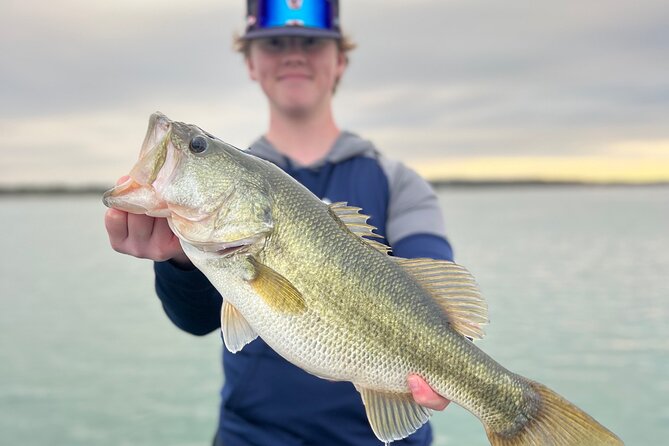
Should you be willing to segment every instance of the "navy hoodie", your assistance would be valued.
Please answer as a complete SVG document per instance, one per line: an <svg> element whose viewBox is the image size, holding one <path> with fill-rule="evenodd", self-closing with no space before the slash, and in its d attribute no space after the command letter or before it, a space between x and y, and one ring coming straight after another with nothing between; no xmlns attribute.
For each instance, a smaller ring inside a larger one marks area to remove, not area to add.
<svg viewBox="0 0 669 446"><path fill-rule="evenodd" d="M351 383L326 381L309 374L283 359L258 337L235 355L223 348L224 385L221 394L220 420L215 444L229 446L295 446L302 445L325 446L353 445L358 446L378 446L382 444L374 435L368 422L360 396ZM248 152L276 164L324 201L330 203L343 201L363 209L363 213L371 216L370 222L392 247L394 255L407 258L419 257L452 260L452 251L445 235L443 218L436 196L428 184L414 172L401 163L387 159L377 151L371 143L350 132L342 132L325 159L308 166L297 166L280 153L264 138L257 139ZM183 270L168 262L155 262L156 290L165 311L174 324L192 334L203 335L220 328L221 296L199 270ZM393 442L393 446L429 445L433 439L429 422L405 440Z"/></svg>

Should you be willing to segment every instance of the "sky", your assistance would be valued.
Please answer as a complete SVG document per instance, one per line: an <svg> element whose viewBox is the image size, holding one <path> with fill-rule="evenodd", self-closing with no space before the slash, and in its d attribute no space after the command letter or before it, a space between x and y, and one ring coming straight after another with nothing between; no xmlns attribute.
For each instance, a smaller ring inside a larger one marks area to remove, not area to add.
<svg viewBox="0 0 669 446"><path fill-rule="evenodd" d="M665 0L602 0L549 2L533 0L482 1L478 0L340 0L343 27L358 45L334 101L338 125L373 141L387 155L405 162L429 178L464 179L549 179L607 181L669 181L669 3ZM0 185L107 185L129 171L138 154L150 113L158 110L176 120L192 123L243 149L266 130L268 117L265 99L256 84L249 80L241 56L231 50L232 33L243 31L245 1L236 0L169 0L61 1L0 0Z"/></svg>

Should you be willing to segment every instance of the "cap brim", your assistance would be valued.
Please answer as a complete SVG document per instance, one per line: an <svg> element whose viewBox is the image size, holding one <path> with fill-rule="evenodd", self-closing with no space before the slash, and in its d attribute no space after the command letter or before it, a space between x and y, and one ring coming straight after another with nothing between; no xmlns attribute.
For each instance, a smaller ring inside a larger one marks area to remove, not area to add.
<svg viewBox="0 0 669 446"><path fill-rule="evenodd" d="M290 36L313 37L326 38L341 39L342 35L339 31L299 26L283 26L281 27L277 27L257 29L248 31L241 37L244 39L250 39L274 37Z"/></svg>

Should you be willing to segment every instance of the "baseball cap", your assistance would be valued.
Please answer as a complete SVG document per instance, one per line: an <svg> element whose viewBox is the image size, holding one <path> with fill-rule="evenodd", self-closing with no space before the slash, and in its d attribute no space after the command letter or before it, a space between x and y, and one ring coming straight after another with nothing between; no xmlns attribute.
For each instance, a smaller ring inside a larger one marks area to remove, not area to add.
<svg viewBox="0 0 669 446"><path fill-rule="evenodd" d="M339 9L338 0L247 0L247 16L246 31L241 39L252 39L265 37L296 36L334 38L338 39L342 38L339 22Z"/></svg>

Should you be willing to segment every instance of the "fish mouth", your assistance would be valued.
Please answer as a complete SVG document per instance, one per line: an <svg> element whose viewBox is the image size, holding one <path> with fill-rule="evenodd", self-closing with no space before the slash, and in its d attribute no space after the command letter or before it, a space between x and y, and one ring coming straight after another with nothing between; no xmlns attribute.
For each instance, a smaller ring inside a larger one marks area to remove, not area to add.
<svg viewBox="0 0 669 446"><path fill-rule="evenodd" d="M116 209L135 214L144 214L154 216L166 216L166 207L159 205L160 202L153 187L141 185L132 178L128 176L125 180L111 189L104 193L102 200L105 206Z"/></svg>
<svg viewBox="0 0 669 446"><path fill-rule="evenodd" d="M173 172L176 165L175 150L171 143L172 123L164 114L157 112L151 115L148 128L140 152L139 159L124 181L104 193L103 200L105 206L136 214L144 214L157 217L166 217L170 215L167 205L157 192L169 179Z"/></svg>

